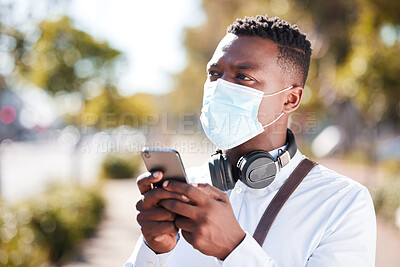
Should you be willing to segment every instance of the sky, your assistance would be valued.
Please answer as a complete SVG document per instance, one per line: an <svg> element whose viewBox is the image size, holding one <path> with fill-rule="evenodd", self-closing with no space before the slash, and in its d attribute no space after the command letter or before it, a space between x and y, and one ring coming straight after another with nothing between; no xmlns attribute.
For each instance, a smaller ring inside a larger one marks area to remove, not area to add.
<svg viewBox="0 0 400 267"><path fill-rule="evenodd" d="M119 70L120 76L119 89L123 95L130 95L137 92L144 92L156 94L165 93L172 89L173 83L170 75L178 72L184 68L186 62L184 48L182 44L183 38L183 28L197 26L204 22L204 14L202 10L200 0L148 0L144 1L132 0L73 0L66 13L75 21L75 27L92 35L97 39L107 41L113 47L123 52L126 58L127 68Z"/></svg>
<svg viewBox="0 0 400 267"><path fill-rule="evenodd" d="M32 30L32 24L27 22L32 20L38 23L42 20L57 18L61 15L66 14L73 19L75 27L92 35L95 39L108 42L110 46L122 52L125 57L125 64L118 71L120 81L118 86L122 94L126 96L139 92L145 92L155 94L161 94L166 93L172 89L173 85L171 74L177 73L185 67L185 50L183 46L183 28L188 27L194 27L202 24L206 18L201 6L202 0L94 0L58 0L59 3L52 6L45 4L53 1L7 0L0 0L3 7L8 3L14 5L12 14L0 9L0 15L11 25L25 32ZM0 63L3 70L5 64ZM28 13L31 19L27 20Z"/></svg>

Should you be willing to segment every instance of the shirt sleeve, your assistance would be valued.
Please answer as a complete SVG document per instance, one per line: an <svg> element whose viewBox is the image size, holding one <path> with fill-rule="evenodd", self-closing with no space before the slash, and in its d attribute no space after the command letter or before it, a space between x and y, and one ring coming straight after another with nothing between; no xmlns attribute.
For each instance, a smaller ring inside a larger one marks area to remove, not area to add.
<svg viewBox="0 0 400 267"><path fill-rule="evenodd" d="M353 267L360 266L375 266L376 238L376 219L372 199L367 189L364 187L349 193L340 203L340 207L332 220L321 241L308 260L307 267L322 266L327 267L332 266L349 266Z"/></svg>
<svg viewBox="0 0 400 267"><path fill-rule="evenodd" d="M220 261L221 266L225 267L246 266L272 267L278 266L276 262L267 254L257 242L250 234L246 232L246 235L244 239L228 256L224 261Z"/></svg>
<svg viewBox="0 0 400 267"><path fill-rule="evenodd" d="M138 240L135 247L134 251L126 263L125 263L124 267L150 267L148 266L155 267L160 267L169 266L169 261L170 261L173 250L169 252L160 254L156 254L153 250L148 247L144 240L143 236L141 235ZM178 242L179 238L177 241Z"/></svg>

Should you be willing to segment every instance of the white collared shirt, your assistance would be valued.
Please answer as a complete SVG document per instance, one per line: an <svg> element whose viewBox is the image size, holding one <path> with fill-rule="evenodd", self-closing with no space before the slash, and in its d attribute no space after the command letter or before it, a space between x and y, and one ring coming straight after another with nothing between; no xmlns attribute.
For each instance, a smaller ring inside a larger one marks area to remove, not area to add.
<svg viewBox="0 0 400 267"><path fill-rule="evenodd" d="M252 236L260 219L268 205L288 177L304 157L298 150L292 160L277 173L275 180L268 187L261 189L253 189L238 181L233 189L227 192L236 218L246 233L246 237L228 256L223 262L213 257L207 256L196 250L181 237L175 248L170 252L162 254L155 254L143 241L143 237L139 238L133 253L124 267L138 266L239 266L286 266L291 267L304 266L361 267L374 266L375 262L376 238L376 221L374 209L371 197L367 189L362 185L350 179L320 165L315 166L286 202L274 221L262 247L255 240ZM207 164L187 172L191 181L199 183L206 182L211 183ZM270 153L276 156L277 150Z"/></svg>

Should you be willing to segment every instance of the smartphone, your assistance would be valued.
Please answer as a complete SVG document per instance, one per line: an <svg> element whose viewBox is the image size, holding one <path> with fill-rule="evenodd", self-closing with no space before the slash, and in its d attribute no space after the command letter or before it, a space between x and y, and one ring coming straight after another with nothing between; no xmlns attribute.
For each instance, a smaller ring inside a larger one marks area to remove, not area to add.
<svg viewBox="0 0 400 267"><path fill-rule="evenodd" d="M164 176L162 180L158 182L153 184L156 188L157 187L161 186L164 180L176 180L181 181L187 183L187 178L180 155L176 150L172 149L168 149L154 148L144 147L141 152L142 157L146 167L149 172L162 171Z"/></svg>

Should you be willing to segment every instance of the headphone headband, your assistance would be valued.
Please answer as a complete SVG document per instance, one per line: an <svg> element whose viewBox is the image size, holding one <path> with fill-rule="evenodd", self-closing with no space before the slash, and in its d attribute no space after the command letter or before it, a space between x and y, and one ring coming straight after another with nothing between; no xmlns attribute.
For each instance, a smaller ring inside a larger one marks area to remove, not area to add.
<svg viewBox="0 0 400 267"><path fill-rule="evenodd" d="M280 150L280 153L278 153L277 162L277 164L279 168L279 170L289 163L289 162L295 155L297 151L297 146L296 141L294 135L290 129L287 129L287 139L286 137L287 149L284 151Z"/></svg>

